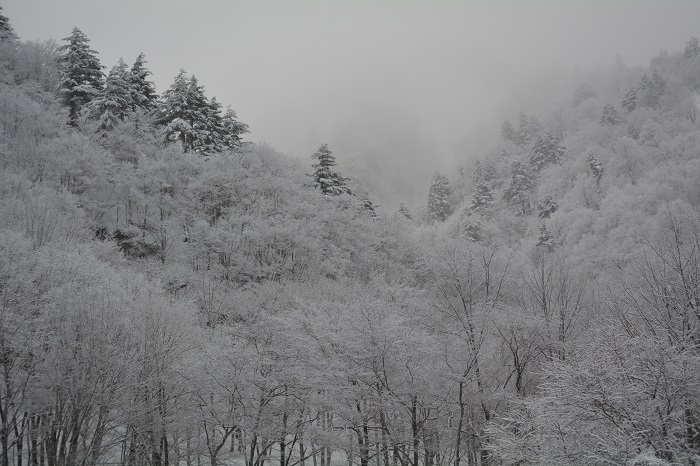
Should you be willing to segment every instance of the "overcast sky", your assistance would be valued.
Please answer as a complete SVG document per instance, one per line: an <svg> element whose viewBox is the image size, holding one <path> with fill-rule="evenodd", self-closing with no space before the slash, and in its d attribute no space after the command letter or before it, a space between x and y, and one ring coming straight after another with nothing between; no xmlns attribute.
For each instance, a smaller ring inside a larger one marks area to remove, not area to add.
<svg viewBox="0 0 700 466"><path fill-rule="evenodd" d="M650 58L661 50L678 51L691 36L700 36L700 0L386 1L86 0L1 0L6 13L21 39L65 38L75 25L88 35L104 66L111 67L122 56L130 65L140 52L145 52L159 92L167 88L180 68L196 76L209 95L232 106L252 130L249 140L266 141L287 154L308 156L323 142L355 138L369 141L411 133L435 153L427 155L435 159L454 157L464 139L482 132L486 123L502 119L520 79L529 79L548 68L570 69L612 65L618 53L627 65L648 65Z"/></svg>

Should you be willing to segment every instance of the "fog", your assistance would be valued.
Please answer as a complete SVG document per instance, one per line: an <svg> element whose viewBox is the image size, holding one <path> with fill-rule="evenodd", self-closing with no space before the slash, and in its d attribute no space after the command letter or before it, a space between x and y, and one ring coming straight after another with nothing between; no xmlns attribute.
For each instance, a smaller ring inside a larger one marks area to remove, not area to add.
<svg viewBox="0 0 700 466"><path fill-rule="evenodd" d="M85 32L108 69L122 56L129 65L143 50L160 93L168 87L181 67L195 75L211 97L233 107L252 130L248 140L267 143L292 156L307 157L326 141L342 166L355 173L383 201L393 205L400 197L411 203L421 203L425 183L435 169L447 170L483 151L497 135L500 121L505 117L515 118L519 109L532 113L575 87L579 71L613 66L618 54L627 66L647 65L651 57L663 49L676 51L699 30L700 4L697 0L501 1L299 1L47 0L4 0L4 10L21 39L38 40L67 37L75 25ZM391 180L383 186L379 181L383 173Z"/></svg>

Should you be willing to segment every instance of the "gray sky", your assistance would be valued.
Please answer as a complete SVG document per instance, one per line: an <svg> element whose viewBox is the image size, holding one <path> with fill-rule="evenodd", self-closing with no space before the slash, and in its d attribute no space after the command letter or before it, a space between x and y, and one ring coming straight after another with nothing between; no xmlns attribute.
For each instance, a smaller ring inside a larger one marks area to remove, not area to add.
<svg viewBox="0 0 700 466"><path fill-rule="evenodd" d="M2 0L5 13L22 39L64 38L77 26L86 33L105 66L112 67L121 56L130 65L141 51L145 52L159 92L166 90L181 67L197 77L209 96L231 105L251 128L250 140L268 142L284 153L307 157L323 142L338 144L351 153L353 138L363 149L390 152L393 145L426 153L427 160L445 160L460 156L465 140L483 133L503 118L519 82L531 79L549 68L570 69L612 65L618 52L627 65L647 65L651 57L663 49L677 52L692 35L700 36L700 0L682 0L386 1L95 0Z"/></svg>

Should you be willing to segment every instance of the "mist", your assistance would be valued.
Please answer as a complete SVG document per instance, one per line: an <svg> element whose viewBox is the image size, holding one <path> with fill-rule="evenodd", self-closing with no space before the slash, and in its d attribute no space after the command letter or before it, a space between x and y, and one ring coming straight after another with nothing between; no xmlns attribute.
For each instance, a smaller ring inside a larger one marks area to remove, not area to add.
<svg viewBox="0 0 700 466"><path fill-rule="evenodd" d="M75 25L85 32L108 70L121 56L129 64L143 51L160 93L166 90L181 67L197 77L209 96L233 107L251 129L248 140L269 143L281 152L297 157L308 157L325 141L334 152L341 166L383 203L421 203L434 170L452 170L477 156L495 141L502 118L515 118L519 109L534 114L568 95L592 69L613 67L619 55L627 66L644 65L661 49L678 50L697 31L700 1L442 1L438 2L360 1L267 1L206 1L196 2L153 0L147 1L7 0L3 5L21 39L32 40L67 37Z"/></svg>

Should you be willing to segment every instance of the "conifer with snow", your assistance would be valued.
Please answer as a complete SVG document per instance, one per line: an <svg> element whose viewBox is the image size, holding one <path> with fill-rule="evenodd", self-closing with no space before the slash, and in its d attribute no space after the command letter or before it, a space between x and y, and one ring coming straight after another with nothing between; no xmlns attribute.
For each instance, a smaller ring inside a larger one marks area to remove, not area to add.
<svg viewBox="0 0 700 466"><path fill-rule="evenodd" d="M546 219L550 218L551 215L557 211L559 207L557 202L550 196L546 196L545 198L538 203L538 208L542 210L540 212L538 215L539 218Z"/></svg>
<svg viewBox="0 0 700 466"><path fill-rule="evenodd" d="M542 223L539 229L539 233L538 242L535 244L538 246L543 246L547 247L547 250L551 252L554 245L554 241L551 235L547 229L545 223Z"/></svg>
<svg viewBox="0 0 700 466"><path fill-rule="evenodd" d="M603 174L604 169L603 164L598 161L592 154L588 154L587 161L589 169L591 174L595 179L597 185L599 185Z"/></svg>
<svg viewBox="0 0 700 466"><path fill-rule="evenodd" d="M373 203L369 196L369 192L365 192L359 202L361 209L366 213L372 218L377 219L378 217L376 210L380 205Z"/></svg>
<svg viewBox="0 0 700 466"><path fill-rule="evenodd" d="M0 6L0 42L9 41L18 39L18 38L13 28L10 23L8 18L2 14L2 6Z"/></svg>
<svg viewBox="0 0 700 466"><path fill-rule="evenodd" d="M517 145L523 146L527 146L532 142L533 136L530 124L530 122L524 112L520 112L519 117L519 125L515 141Z"/></svg>
<svg viewBox="0 0 700 466"><path fill-rule="evenodd" d="M600 123L603 126L615 126L619 124L620 120L619 116L617 112L612 104L606 104L603 109L601 118Z"/></svg>
<svg viewBox="0 0 700 466"><path fill-rule="evenodd" d="M511 164L511 182L504 193L503 198L506 202L520 207L520 214L527 215L530 213L531 203L531 196L535 186L535 182L533 177L524 163L516 161Z"/></svg>
<svg viewBox="0 0 700 466"><path fill-rule="evenodd" d="M636 109L637 103L637 88L633 87L627 93L624 98L622 102L622 106L627 112L631 112Z"/></svg>
<svg viewBox="0 0 700 466"><path fill-rule="evenodd" d="M99 95L104 87L104 75L102 71L103 67L100 63L96 51L89 48L89 40L85 34L76 27L72 32L71 36L63 39L69 43L58 48L62 54L58 61L61 74L60 93L69 109L69 125L76 126L80 109Z"/></svg>
<svg viewBox="0 0 700 466"><path fill-rule="evenodd" d="M408 208L404 203L400 203L398 209L398 213L402 215L404 217L409 220L412 220L412 214L411 216L410 211Z"/></svg>
<svg viewBox="0 0 700 466"><path fill-rule="evenodd" d="M118 123L125 120L128 114L132 109L132 101L129 82L129 75L127 66L121 58L116 66L112 68L105 82L105 88L101 95L90 102L86 107L91 117L99 121L99 128L103 130L110 130L115 127Z"/></svg>
<svg viewBox="0 0 700 466"><path fill-rule="evenodd" d="M531 167L535 172L539 172L547 166L553 164L560 164L566 149L562 146L560 140L551 131L547 131L544 135L538 137L530 151L529 159Z"/></svg>
<svg viewBox="0 0 700 466"><path fill-rule="evenodd" d="M448 179L443 175L438 172L435 172L429 189L428 202L427 206L429 215L432 220L443 221L452 213L451 196L451 191Z"/></svg>
<svg viewBox="0 0 700 466"><path fill-rule="evenodd" d="M156 92L154 83L147 78L152 74L144 65L147 63L144 53L140 53L133 65L129 74L129 80L132 103L132 110L140 109L147 113L152 112L157 106L158 100L158 96Z"/></svg>
<svg viewBox="0 0 700 466"><path fill-rule="evenodd" d="M222 127L222 131L223 145L231 150L239 147L241 143L241 136L246 133L249 133L249 129L248 125L239 121L235 111L229 106L224 114L223 114L221 123Z"/></svg>
<svg viewBox="0 0 700 466"><path fill-rule="evenodd" d="M513 126L508 119L505 119L502 124L501 128L501 132L502 138L506 141L515 142L517 134Z"/></svg>
<svg viewBox="0 0 700 466"><path fill-rule="evenodd" d="M346 183L349 179L342 176L342 174L332 169L336 164L335 158L325 143L320 146L317 152L312 155L312 158L318 162L312 165L314 171L310 176L313 178L315 187L319 188L324 195L330 195L353 194Z"/></svg>
<svg viewBox="0 0 700 466"><path fill-rule="evenodd" d="M686 43L684 51L684 56L687 60L694 57L700 55L700 42L697 37L691 37L691 39Z"/></svg>

